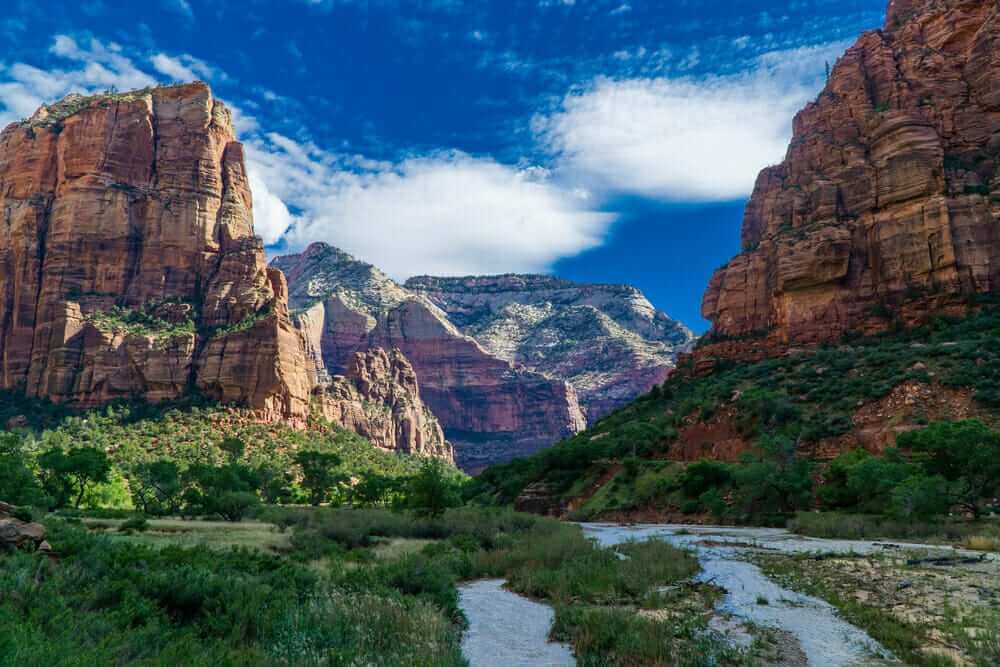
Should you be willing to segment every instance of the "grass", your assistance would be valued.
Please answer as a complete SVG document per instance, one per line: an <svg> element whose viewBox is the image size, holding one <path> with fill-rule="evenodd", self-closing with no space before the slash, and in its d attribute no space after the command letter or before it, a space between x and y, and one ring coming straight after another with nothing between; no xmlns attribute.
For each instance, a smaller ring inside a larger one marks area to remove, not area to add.
<svg viewBox="0 0 1000 667"><path fill-rule="evenodd" d="M213 549L244 548L266 553L283 553L289 550L291 543L291 535L273 524L256 521L231 522L213 521L199 521L175 519L148 519L146 531L122 535L111 535L112 539L156 547L172 546L189 547L202 546ZM126 520L84 518L82 524L93 531L112 533L120 530Z"/></svg>
<svg viewBox="0 0 1000 667"><path fill-rule="evenodd" d="M292 531L293 557L322 563L337 586L356 591L366 590L397 591L433 604L457 623L462 623L454 587L459 581L481 578L505 578L513 591L556 606L557 621L552 635L572 644L583 665L657 665L664 655L691 660L728 658L719 664L740 664L741 655L730 651L722 640L707 633L707 611L713 608L718 591L706 588L677 586L698 572L697 560L689 553L662 542L627 544L608 550L585 538L577 526L505 510L451 509L438 519L419 519L382 510L297 509L275 508L260 515ZM672 610L683 607L693 610L681 619L665 613L653 618L643 616L639 610ZM610 621L618 627L611 643L598 636Z"/></svg>
<svg viewBox="0 0 1000 667"><path fill-rule="evenodd" d="M5 576L0 579L0 665L73 665L115 664L223 666L252 665L348 665L355 664L453 666L464 665L458 645L459 629L434 605L414 596L378 590L344 590L289 559L242 548L216 549L170 545L147 546L116 535L93 535L57 520L49 520L50 540L60 556L58 563L23 553L0 555Z"/></svg>

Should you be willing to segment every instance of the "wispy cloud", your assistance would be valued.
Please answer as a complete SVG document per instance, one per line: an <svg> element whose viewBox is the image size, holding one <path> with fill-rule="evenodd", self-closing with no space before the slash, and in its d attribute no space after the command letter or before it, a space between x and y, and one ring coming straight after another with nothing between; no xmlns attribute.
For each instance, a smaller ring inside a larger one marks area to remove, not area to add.
<svg viewBox="0 0 1000 667"><path fill-rule="evenodd" d="M156 71L174 81L186 82L198 79L212 81L227 78L223 73L197 58L184 54L177 56L171 56L161 52L156 54L150 58L150 63Z"/></svg>
<svg viewBox="0 0 1000 667"><path fill-rule="evenodd" d="M189 22L193 22L196 18L192 7L188 0L162 0L163 7L179 15Z"/></svg>
<svg viewBox="0 0 1000 667"><path fill-rule="evenodd" d="M156 79L138 68L131 59L125 56L118 45L89 39L82 45L73 36L59 35L54 40L50 50L52 54L70 63L69 67L43 69L23 63L0 67L0 125L28 117L41 105L59 99L71 92L90 93L114 87L120 89L140 88L156 83Z"/></svg>

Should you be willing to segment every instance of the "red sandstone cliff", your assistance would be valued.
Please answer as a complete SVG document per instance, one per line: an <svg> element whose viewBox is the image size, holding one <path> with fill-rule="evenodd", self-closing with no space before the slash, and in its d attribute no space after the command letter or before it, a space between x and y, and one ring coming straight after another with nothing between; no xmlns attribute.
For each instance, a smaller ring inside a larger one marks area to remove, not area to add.
<svg viewBox="0 0 1000 667"><path fill-rule="evenodd" d="M305 419L310 390L300 338L288 318L285 280L279 271L267 268L261 243L253 234L251 199L240 144L235 140L230 113L202 83L87 98L75 96L41 110L29 121L8 126L0 135L0 331L0 387L85 407L119 398L172 399L196 388L216 400L246 404L266 419Z"/></svg>
<svg viewBox="0 0 1000 667"><path fill-rule="evenodd" d="M744 251L714 275L703 300L703 313L714 325L699 356L765 356L793 345L828 342L852 331L878 332L894 324L915 324L938 312L962 310L971 295L1000 289L1000 7L996 0L892 0L884 29L865 33L837 63L822 94L795 117L794 135L784 163L761 172L745 215L742 233ZM732 339L755 339L755 343L736 342Z"/></svg>

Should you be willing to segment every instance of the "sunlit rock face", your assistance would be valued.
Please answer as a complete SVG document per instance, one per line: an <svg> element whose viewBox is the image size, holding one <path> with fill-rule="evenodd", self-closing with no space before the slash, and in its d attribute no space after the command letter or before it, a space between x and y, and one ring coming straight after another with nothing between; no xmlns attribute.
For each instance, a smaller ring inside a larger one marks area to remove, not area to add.
<svg viewBox="0 0 1000 667"><path fill-rule="evenodd" d="M823 343L853 332L876 333L898 324L914 325L942 312L961 312L974 294L995 291L1000 287L1000 8L995 0L892 0L884 29L865 33L834 66L823 93L795 117L794 135L784 163L762 171L746 211L742 233L744 251L714 275L703 300L703 314L713 325L702 355L747 356L776 353L793 345Z"/></svg>
<svg viewBox="0 0 1000 667"><path fill-rule="evenodd" d="M252 204L241 146L235 139L230 112L201 83L85 98L76 95L38 111L30 120L8 126L0 137L0 386L84 408L120 398L174 399L194 389L221 401L244 404L266 419L305 420L310 389L300 337L288 317L284 277L267 267L261 243L253 233Z"/></svg>

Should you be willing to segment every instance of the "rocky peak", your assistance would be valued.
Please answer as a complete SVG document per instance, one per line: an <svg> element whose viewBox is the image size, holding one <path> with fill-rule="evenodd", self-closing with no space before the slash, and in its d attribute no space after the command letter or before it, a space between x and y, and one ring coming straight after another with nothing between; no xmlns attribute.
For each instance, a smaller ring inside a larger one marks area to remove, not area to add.
<svg viewBox="0 0 1000 667"><path fill-rule="evenodd" d="M303 253L276 257L270 265L286 273L291 286L290 302L292 309L305 310L317 303L337 295L352 307L371 315L388 308L396 307L411 296L384 273L372 265L359 260L339 249L322 242L316 242L309 245Z"/></svg>
<svg viewBox="0 0 1000 667"><path fill-rule="evenodd" d="M422 398L438 418L456 449L457 462L471 470L536 451L584 428L586 423L574 389L563 380L535 373L490 353L473 337L463 334L440 308L421 292L401 287L377 269L325 244L313 244L302 254L275 258L271 265L285 271L290 279L293 306L300 308L295 315L318 379L350 375L357 362L356 355L375 348L398 349L409 361L419 381Z"/></svg>
<svg viewBox="0 0 1000 667"><path fill-rule="evenodd" d="M889 7L886 31L866 32L837 62L821 95L795 117L793 137L784 162L761 172L745 214L742 235L744 251L714 275L703 300L703 313L713 324L701 356L773 355L793 345L829 342L851 332L875 333L895 326L917 324L938 313L963 311L973 295L1000 288L1000 8L995 0L894 0Z"/></svg>

